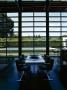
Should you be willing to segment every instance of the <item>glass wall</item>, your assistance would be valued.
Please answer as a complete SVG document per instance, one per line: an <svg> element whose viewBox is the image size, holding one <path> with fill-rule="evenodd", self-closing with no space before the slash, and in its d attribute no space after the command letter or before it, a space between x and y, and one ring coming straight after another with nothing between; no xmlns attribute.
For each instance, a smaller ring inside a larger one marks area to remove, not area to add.
<svg viewBox="0 0 67 90"><path fill-rule="evenodd" d="M24 1L48 1L46 0L21 0ZM67 1L67 0L48 0L51 1Z"/></svg>
<svg viewBox="0 0 67 90"><path fill-rule="evenodd" d="M67 12L50 12L49 15L49 31L50 29L49 34L50 38L49 39L50 53L49 51L50 55L60 55L60 49L65 47L66 49L67 47L67 42L66 44L67 40Z"/></svg>
<svg viewBox="0 0 67 90"><path fill-rule="evenodd" d="M0 0L1 1L9 1L7 2L14 1L19 1L17 0Z"/></svg>
<svg viewBox="0 0 67 90"><path fill-rule="evenodd" d="M46 12L22 12L22 38L21 36L22 40L22 54L28 55L29 54L42 54L40 55L46 54ZM18 13L0 13L0 56L18 56ZM49 54L52 55L60 55L60 49L63 48L67 48L67 12L49 12Z"/></svg>
<svg viewBox="0 0 67 90"><path fill-rule="evenodd" d="M61 24L60 19L60 13L58 12L50 12L49 15L49 37L50 35L49 41L50 51L50 55L57 55L59 53L60 55L59 51L60 47L60 43L61 39L60 41L61 32L60 29L61 31L60 26L61 25L60 22Z"/></svg>
<svg viewBox="0 0 67 90"><path fill-rule="evenodd" d="M67 0L48 0L51 1L67 1Z"/></svg>
<svg viewBox="0 0 67 90"><path fill-rule="evenodd" d="M31 12L23 12L22 15L22 53L26 55L31 54L45 54L46 48L45 49L46 41L46 13L44 12L33 12L35 13Z"/></svg>
<svg viewBox="0 0 67 90"><path fill-rule="evenodd" d="M61 33L62 39L62 48L67 48L67 12L62 12L61 15L61 20L62 24L61 22L62 28L62 35Z"/></svg>
<svg viewBox="0 0 67 90"><path fill-rule="evenodd" d="M6 26L4 22L7 20L7 17L5 13L0 13L0 57L2 55L6 56L6 31L5 31L5 28ZM4 48L5 48L5 49ZM4 49L4 50L3 49Z"/></svg>
<svg viewBox="0 0 67 90"><path fill-rule="evenodd" d="M17 56L18 54L18 13L0 13L0 56Z"/></svg>
<svg viewBox="0 0 67 90"><path fill-rule="evenodd" d="M7 38L7 44L8 46L7 51L7 55L10 56L18 56L18 13L7 13L7 15L10 19L11 17L11 19L14 23L13 31L13 35L12 36Z"/></svg>
<svg viewBox="0 0 67 90"><path fill-rule="evenodd" d="M21 0L24 1L47 1L45 0Z"/></svg>

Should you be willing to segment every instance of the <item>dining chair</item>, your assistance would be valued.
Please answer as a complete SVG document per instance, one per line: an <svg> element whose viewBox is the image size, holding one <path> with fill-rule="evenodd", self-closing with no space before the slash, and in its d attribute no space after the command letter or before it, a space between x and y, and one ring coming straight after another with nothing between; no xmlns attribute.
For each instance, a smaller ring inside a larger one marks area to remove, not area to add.
<svg viewBox="0 0 67 90"><path fill-rule="evenodd" d="M54 61L50 56L47 56L45 60L46 66L46 68L47 72L51 71L53 67Z"/></svg>
<svg viewBox="0 0 67 90"><path fill-rule="evenodd" d="M43 57L45 61L45 63L39 66L39 67L41 71L45 71L50 72L48 71L52 70L53 65L54 61L52 58L49 57L51 56L45 55Z"/></svg>

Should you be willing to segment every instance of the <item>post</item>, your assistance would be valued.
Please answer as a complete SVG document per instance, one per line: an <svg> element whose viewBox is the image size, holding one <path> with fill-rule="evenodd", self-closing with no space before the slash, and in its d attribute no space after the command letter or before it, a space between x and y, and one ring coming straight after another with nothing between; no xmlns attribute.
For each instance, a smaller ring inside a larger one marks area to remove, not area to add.
<svg viewBox="0 0 67 90"><path fill-rule="evenodd" d="M49 0L46 0L46 55L49 55Z"/></svg>

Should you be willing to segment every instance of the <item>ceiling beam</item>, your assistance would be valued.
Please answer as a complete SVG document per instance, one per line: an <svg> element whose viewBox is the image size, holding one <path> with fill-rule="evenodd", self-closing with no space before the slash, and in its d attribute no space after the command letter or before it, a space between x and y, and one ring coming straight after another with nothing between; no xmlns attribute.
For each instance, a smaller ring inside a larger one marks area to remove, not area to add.
<svg viewBox="0 0 67 90"><path fill-rule="evenodd" d="M44 11L45 13L46 9L46 2L44 1L45 2L40 1L42 2L33 2L27 1L29 2L24 1L26 2L22 1L21 4L22 8L21 6L21 11L24 12L31 12L36 11L37 12ZM0 12L18 12L19 10L19 6L17 2L0 2ZM47 9L51 12L56 12L63 11L67 11L67 2L61 2L63 1L59 2L61 1L57 2L53 1L55 2L49 2L49 9Z"/></svg>

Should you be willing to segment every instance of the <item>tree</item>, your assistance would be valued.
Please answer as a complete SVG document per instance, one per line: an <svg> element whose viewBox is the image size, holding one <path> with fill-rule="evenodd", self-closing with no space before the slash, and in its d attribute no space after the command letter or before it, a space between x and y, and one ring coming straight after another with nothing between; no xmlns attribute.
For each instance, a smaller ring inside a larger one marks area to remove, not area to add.
<svg viewBox="0 0 67 90"><path fill-rule="evenodd" d="M9 35L10 36L14 35L13 34L13 32L14 22L8 17L7 16L5 13L0 13L0 37L5 37Z"/></svg>

